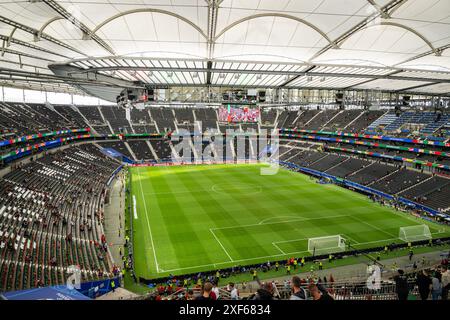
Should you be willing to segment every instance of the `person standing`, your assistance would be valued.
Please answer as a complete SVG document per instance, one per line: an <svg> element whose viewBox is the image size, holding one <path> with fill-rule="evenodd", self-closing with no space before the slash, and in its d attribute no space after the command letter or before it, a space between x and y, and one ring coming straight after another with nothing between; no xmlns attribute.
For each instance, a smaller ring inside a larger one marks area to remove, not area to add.
<svg viewBox="0 0 450 320"><path fill-rule="evenodd" d="M290 300L306 300L307 298L307 294L306 290L301 287L301 280L298 276L294 276L291 281L291 288L293 293L292 294L290 297Z"/></svg>
<svg viewBox="0 0 450 320"><path fill-rule="evenodd" d="M421 299L422 300L427 300L430 292L432 282L425 270L422 270L417 276L416 281Z"/></svg>
<svg viewBox="0 0 450 320"><path fill-rule="evenodd" d="M448 298L448 293L450 289L450 267L447 267L447 269L444 273L443 271L441 280L442 284L442 300L447 300Z"/></svg>
<svg viewBox="0 0 450 320"><path fill-rule="evenodd" d="M213 290L213 285L209 282L205 282L204 287L203 285L202 295L196 298L196 300L213 300L211 296L212 288Z"/></svg>
<svg viewBox="0 0 450 320"><path fill-rule="evenodd" d="M442 286L441 279L440 281L438 274L437 276L437 272L435 272L431 280L432 284L431 288L432 300L438 300L441 298L442 292Z"/></svg>
<svg viewBox="0 0 450 320"><path fill-rule="evenodd" d="M313 283L310 283L308 287L309 291L313 298L313 300L320 301L331 301L335 300L333 298L326 290L323 286L319 284L317 285Z"/></svg>
<svg viewBox="0 0 450 320"><path fill-rule="evenodd" d="M239 300L239 292L237 288L235 287L234 283L230 283L229 285L230 291L230 296L231 300Z"/></svg>
<svg viewBox="0 0 450 320"><path fill-rule="evenodd" d="M398 300L405 301L407 300L409 291L407 278L404 274L404 271L400 269L399 271L398 269L398 275L394 277L394 279L396 286L396 291L398 298Z"/></svg>

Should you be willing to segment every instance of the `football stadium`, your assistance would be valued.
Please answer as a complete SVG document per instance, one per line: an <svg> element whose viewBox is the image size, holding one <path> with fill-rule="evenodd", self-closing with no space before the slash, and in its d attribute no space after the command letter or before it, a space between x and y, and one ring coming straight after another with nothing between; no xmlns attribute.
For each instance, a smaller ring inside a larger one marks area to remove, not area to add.
<svg viewBox="0 0 450 320"><path fill-rule="evenodd" d="M333 300L360 301L449 300L450 282L450 2L446 0L134 0L121 1L85 0L0 0L0 305L8 300L114 300L150 303L156 307L169 301L187 306L168 310L176 315L212 316L212 309L189 309L187 302L246 303L235 315L269 315L272 301L289 300L289 305Z"/></svg>

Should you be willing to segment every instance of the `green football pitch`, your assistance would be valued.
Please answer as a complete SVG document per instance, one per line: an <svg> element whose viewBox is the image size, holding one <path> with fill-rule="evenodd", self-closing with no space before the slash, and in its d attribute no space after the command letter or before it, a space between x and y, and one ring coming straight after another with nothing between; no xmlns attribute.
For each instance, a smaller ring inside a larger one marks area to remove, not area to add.
<svg viewBox="0 0 450 320"><path fill-rule="evenodd" d="M308 238L335 235L340 235L356 248L381 246L395 242L403 242L399 238L399 227L428 224L433 237L450 236L450 228L419 219L372 202L365 196L334 185L319 184L305 175L280 168L276 175L260 175L260 169L265 165L249 164L209 165L142 167L131 167L131 203L135 201L136 209L133 213L133 238L136 275L147 279L163 277L172 274L183 274L284 259L293 256L299 257L312 255L308 250Z"/></svg>

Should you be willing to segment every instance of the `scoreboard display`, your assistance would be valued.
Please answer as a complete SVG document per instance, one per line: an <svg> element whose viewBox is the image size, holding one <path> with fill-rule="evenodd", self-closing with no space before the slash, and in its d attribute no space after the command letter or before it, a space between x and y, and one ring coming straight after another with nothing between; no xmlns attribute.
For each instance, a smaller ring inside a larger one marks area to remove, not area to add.
<svg viewBox="0 0 450 320"><path fill-rule="evenodd" d="M255 105L247 105L227 104L223 104L219 109L219 122L238 123L253 123L258 122L260 116L260 112L259 108Z"/></svg>

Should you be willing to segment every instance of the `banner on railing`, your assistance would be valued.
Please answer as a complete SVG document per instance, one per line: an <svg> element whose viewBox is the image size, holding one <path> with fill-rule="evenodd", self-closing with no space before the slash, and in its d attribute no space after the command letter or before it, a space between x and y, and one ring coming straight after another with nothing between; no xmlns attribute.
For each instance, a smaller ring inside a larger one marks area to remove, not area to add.
<svg viewBox="0 0 450 320"><path fill-rule="evenodd" d="M29 141L37 139L68 134L90 132L91 128L81 128L79 129L73 129L54 131L46 133L38 133L30 135L28 135L13 139L5 140L0 141L0 147L2 147L15 144L17 143Z"/></svg>

